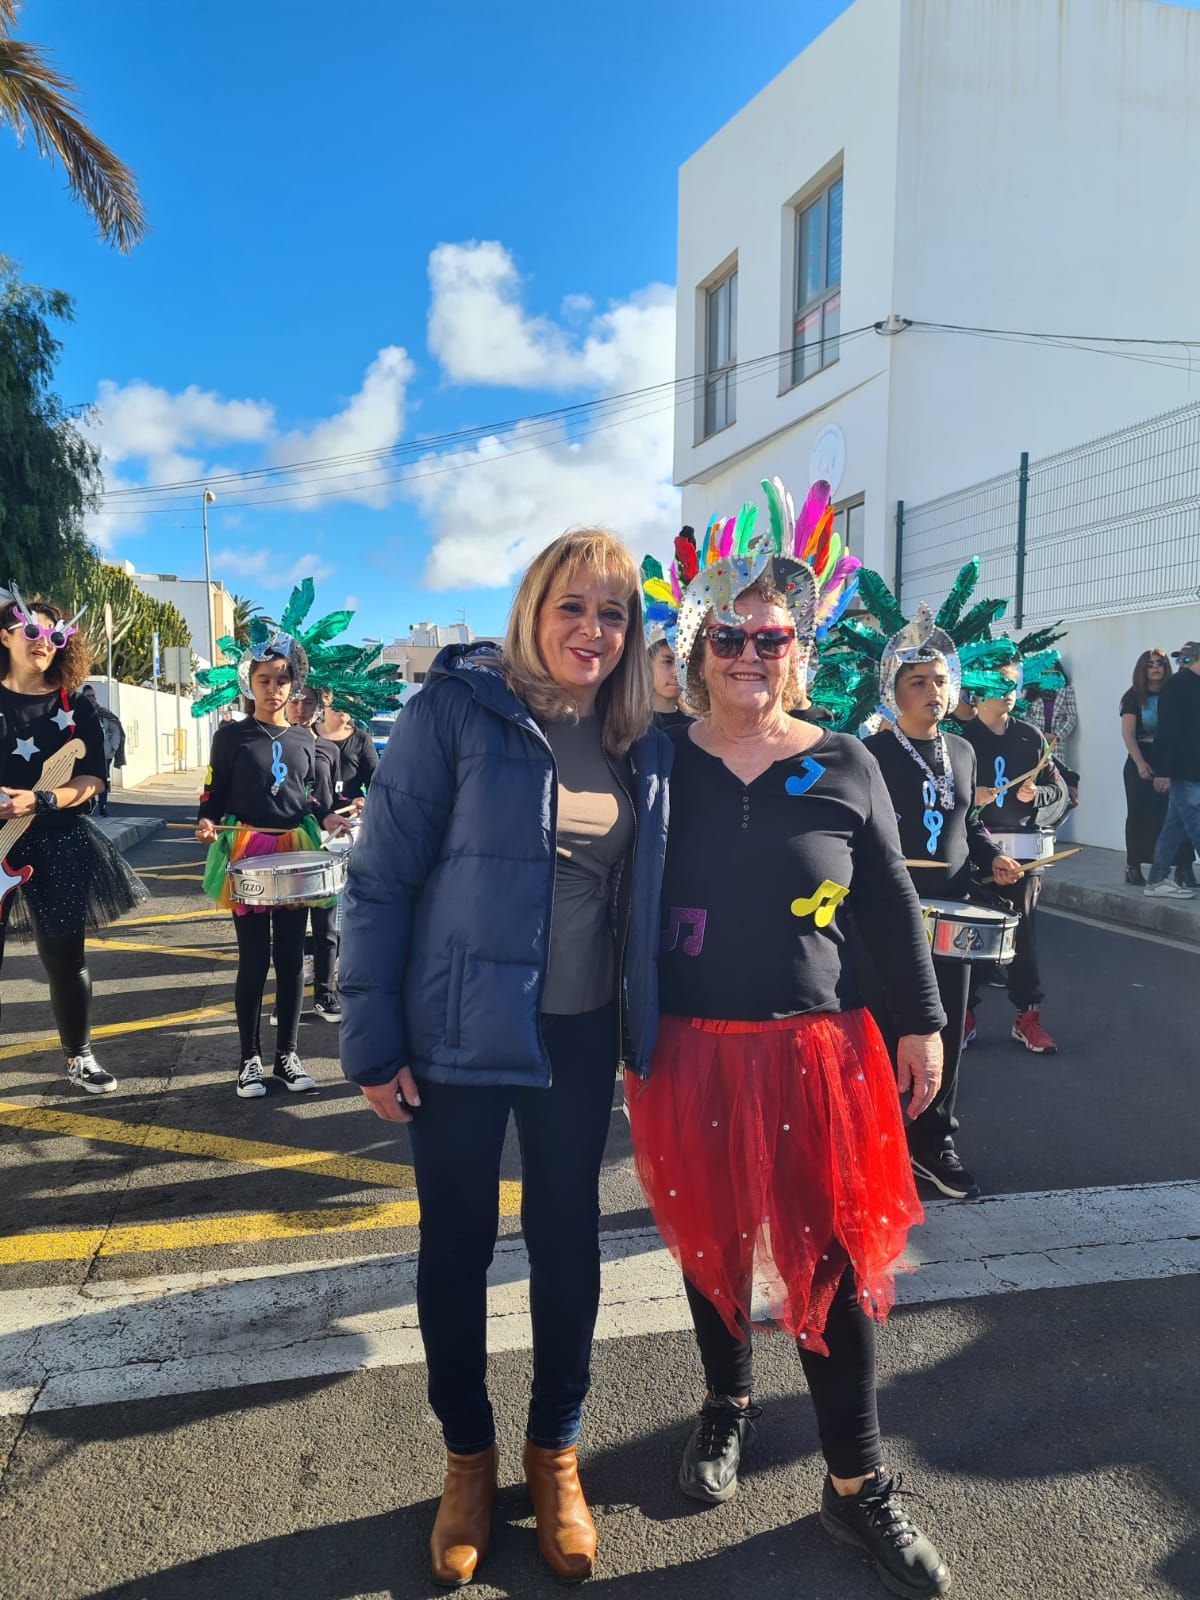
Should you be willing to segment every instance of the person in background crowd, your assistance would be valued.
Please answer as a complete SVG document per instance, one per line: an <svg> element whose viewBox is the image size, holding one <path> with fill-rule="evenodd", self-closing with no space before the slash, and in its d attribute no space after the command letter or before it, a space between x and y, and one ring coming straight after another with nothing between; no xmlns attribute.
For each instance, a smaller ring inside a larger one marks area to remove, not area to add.
<svg viewBox="0 0 1200 1600"><path fill-rule="evenodd" d="M312 958L314 997L313 1013L321 1020L332 1023L341 1022L341 1011L337 995L336 976L339 938L334 906L312 906L307 910L311 931L307 936L306 947ZM305 730L314 738L319 761L323 763L326 783L333 798L333 811L341 810L341 747L324 737L321 712L324 695L309 682L296 691L287 705L287 720L291 725Z"/></svg>
<svg viewBox="0 0 1200 1600"><path fill-rule="evenodd" d="M442 1426L447 1453L445 1484L429 1543L434 1580L449 1587L470 1583L489 1543L498 1467L494 1416L487 1389L487 1273L497 1239L499 1171L510 1115L520 1135L523 1233L529 1254L534 1373L523 1462L543 1559L563 1581L580 1582L592 1573L597 1537L579 1480L576 1454L600 1290L598 1179L612 1115L615 1072L620 1057L646 1068L657 1027L656 971L670 745L650 723L650 669L643 637L639 573L627 548L608 531L587 528L562 535L535 558L518 586L503 652L486 642L444 648L397 721L373 783L344 898L341 977L343 1070L382 1119L409 1124L421 1219L417 1298L432 1407Z"/></svg>
<svg viewBox="0 0 1200 1600"><path fill-rule="evenodd" d="M1020 669L1016 664L999 669L1012 686L1005 696L980 697L975 704L976 715L963 724L963 735L975 749L980 782L976 790L976 804L982 808L982 822L989 832L1030 833L1037 831L1039 812L1065 801L1063 780L1052 760L1045 738L1035 726L1011 714L1020 690ZM1056 1054L1058 1046L1041 1021L1042 990L1037 958L1035 914L1044 874L1036 870L1025 872L1009 890L996 886L995 899L999 905L1020 915L1015 958L1006 970L1008 995L1018 1011L1011 1037L1035 1054ZM973 967L965 1037L967 1044L973 1039L981 989L981 974ZM1011 779L1023 780L1013 789Z"/></svg>
<svg viewBox="0 0 1200 1600"><path fill-rule="evenodd" d="M116 714L99 703L92 685L88 682L79 692L88 699L98 715L103 732L105 761L105 788L96 798L96 813L104 818L108 815L108 795L111 785L111 772L113 767L123 767L126 763L125 747L126 735L120 720Z"/></svg>
<svg viewBox="0 0 1200 1600"><path fill-rule="evenodd" d="M345 711L335 705L331 691L321 689L324 712L321 728L321 736L336 746L339 754L338 785L335 792L339 803L353 801L356 805L356 814L361 814L366 795L378 764L378 756L369 732L355 723Z"/></svg>
<svg viewBox="0 0 1200 1600"><path fill-rule="evenodd" d="M652 672L652 691L651 702L655 727L665 730L675 726L686 726L692 719L683 707L682 693L676 670L676 659L671 643L665 638L660 638L648 648Z"/></svg>
<svg viewBox="0 0 1200 1600"><path fill-rule="evenodd" d="M1154 649L1141 653L1134 667L1131 686L1120 702L1121 733L1127 756L1122 773L1128 807L1125 828L1126 856L1125 882L1144 887L1143 865L1153 861L1156 845L1168 807L1168 795L1155 787L1154 749L1158 726L1159 695L1173 674L1167 652ZM1185 841L1176 862L1176 882L1183 887L1195 888L1192 846Z"/></svg>
<svg viewBox="0 0 1200 1600"><path fill-rule="evenodd" d="M1159 793L1169 795L1168 806L1143 893L1152 897L1194 899L1194 889L1169 881L1168 870L1186 840L1200 853L1200 641L1189 641L1173 654L1180 671L1161 688L1158 705L1158 725L1154 750L1154 784Z"/></svg>

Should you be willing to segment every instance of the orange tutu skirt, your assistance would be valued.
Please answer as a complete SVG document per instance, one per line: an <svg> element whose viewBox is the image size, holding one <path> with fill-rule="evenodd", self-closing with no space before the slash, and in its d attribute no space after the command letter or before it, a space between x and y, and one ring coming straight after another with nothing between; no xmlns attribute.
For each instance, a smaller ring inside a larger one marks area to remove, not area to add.
<svg viewBox="0 0 1200 1600"><path fill-rule="evenodd" d="M859 1010L756 1022L726 1022L664 1016L648 1080L627 1073L626 1092L637 1171L659 1231L687 1277L715 1306L730 1331L742 1338L737 1313L750 1320L753 1290L765 1291L773 1321L813 1350L827 1354L823 1333L830 1305L848 1263L852 1267L863 1311L882 1321L894 1302L893 1272L911 1227L925 1220L914 1184L892 1063L870 1013Z"/></svg>

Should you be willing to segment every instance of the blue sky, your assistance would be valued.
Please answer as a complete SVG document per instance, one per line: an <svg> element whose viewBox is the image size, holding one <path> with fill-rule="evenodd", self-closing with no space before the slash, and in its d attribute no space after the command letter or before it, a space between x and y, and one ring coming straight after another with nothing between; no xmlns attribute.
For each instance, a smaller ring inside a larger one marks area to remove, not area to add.
<svg viewBox="0 0 1200 1600"><path fill-rule="evenodd" d="M431 444L383 467L364 455L671 379L677 166L846 7L843 0L613 0L597 5L487 0L354 0L335 8L305 0L206 0L192 7L146 0L26 0L18 32L53 49L56 66L76 80L90 122L137 171L153 232L128 258L101 244L54 167L0 133L5 248L33 280L67 289L78 304L58 374L66 401L99 403L96 429L113 492L96 535L142 570L197 575L200 565L199 489L137 497L129 489L212 476L219 498L209 517L215 574L274 609L299 571L317 570L319 604L355 599L362 634L389 637L420 618L454 621L462 607L478 632L500 628L519 565L570 521L607 521L640 549L670 532L678 506L669 484L670 413L659 399L615 425L565 437L556 424L445 454ZM271 479L252 492L221 474L351 455L358 461ZM309 498L271 506L260 502L285 493Z"/></svg>

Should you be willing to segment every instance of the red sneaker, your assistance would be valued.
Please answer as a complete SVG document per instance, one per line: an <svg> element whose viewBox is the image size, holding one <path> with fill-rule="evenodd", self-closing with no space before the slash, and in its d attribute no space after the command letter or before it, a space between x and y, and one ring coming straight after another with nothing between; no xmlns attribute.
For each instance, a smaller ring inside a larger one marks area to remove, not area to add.
<svg viewBox="0 0 1200 1600"><path fill-rule="evenodd" d="M1012 1038L1022 1043L1027 1050L1037 1054L1056 1054L1058 1048L1056 1043L1041 1024L1039 1007L1034 1006L1019 1014L1012 1027Z"/></svg>
<svg viewBox="0 0 1200 1600"><path fill-rule="evenodd" d="M976 1039L976 1026L974 1012L968 1009L965 1014L963 1041L964 1049Z"/></svg>

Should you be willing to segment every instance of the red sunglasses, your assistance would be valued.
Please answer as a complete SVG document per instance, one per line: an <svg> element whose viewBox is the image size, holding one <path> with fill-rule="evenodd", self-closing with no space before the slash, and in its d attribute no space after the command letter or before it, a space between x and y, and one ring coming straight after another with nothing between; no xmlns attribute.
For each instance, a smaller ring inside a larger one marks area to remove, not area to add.
<svg viewBox="0 0 1200 1600"><path fill-rule="evenodd" d="M748 640L753 642L758 659L781 659L787 655L796 636L795 627L764 627L752 632L742 628L717 625L705 629L705 635L714 657L726 660L741 658Z"/></svg>

